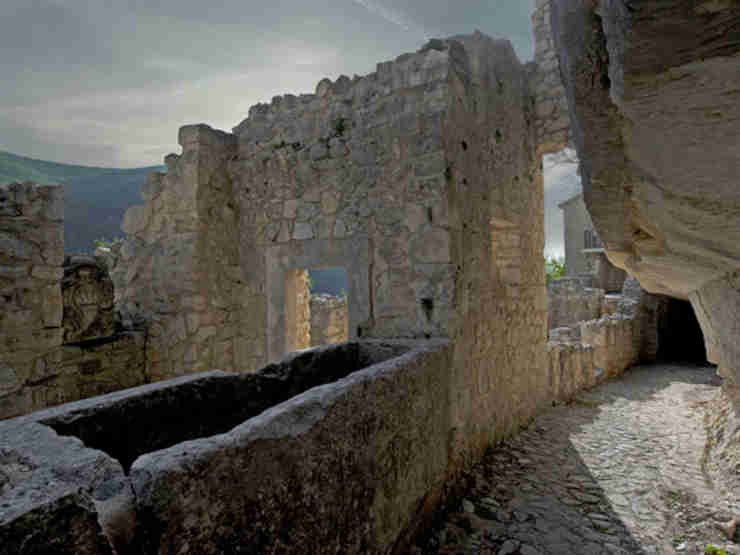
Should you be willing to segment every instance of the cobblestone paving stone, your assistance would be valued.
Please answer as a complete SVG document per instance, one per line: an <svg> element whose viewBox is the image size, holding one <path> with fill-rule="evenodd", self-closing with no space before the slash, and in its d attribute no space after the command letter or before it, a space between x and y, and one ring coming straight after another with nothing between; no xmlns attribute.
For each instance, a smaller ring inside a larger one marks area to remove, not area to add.
<svg viewBox="0 0 740 555"><path fill-rule="evenodd" d="M718 392L718 380L713 367L662 364L634 368L618 379L579 395L573 402L547 411L516 437L492 449L467 478L468 492L452 509L439 514L436 530L412 549L412 553L519 555L586 554L590 555L704 553L708 545L723 549L728 553L740 553L740 545L729 540L718 525L740 516L740 492L723 490L708 466L704 410Z"/></svg>

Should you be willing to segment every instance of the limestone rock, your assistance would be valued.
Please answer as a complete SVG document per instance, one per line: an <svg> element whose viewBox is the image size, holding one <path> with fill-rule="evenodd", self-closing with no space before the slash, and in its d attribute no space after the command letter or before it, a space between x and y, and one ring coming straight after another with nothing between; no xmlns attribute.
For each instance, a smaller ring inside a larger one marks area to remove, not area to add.
<svg viewBox="0 0 740 555"><path fill-rule="evenodd" d="M734 519L722 524L720 527L726 536L728 540L732 541L736 541L738 539L737 536L738 519Z"/></svg>
<svg viewBox="0 0 740 555"><path fill-rule="evenodd" d="M113 555L112 547L103 534L92 503L82 494L69 494L26 514L10 523L0 522L0 544L6 553L53 553L63 555Z"/></svg>
<svg viewBox="0 0 740 555"><path fill-rule="evenodd" d="M129 207L124 216L123 222L121 227L124 232L130 234L136 234L144 230L149 222L149 219L151 215L149 205L134 205Z"/></svg>
<svg viewBox="0 0 740 555"><path fill-rule="evenodd" d="M718 2L710 4L637 2L629 6L618 0L553 0L551 21L581 165L585 202L611 261L637 278L647 291L690 300L696 309L702 306L707 316L701 319L711 360L720 364L720 373L737 384L740 378L736 331L740 310L721 310L720 301L735 307L740 298L739 287L730 276L740 265L740 188L737 184L740 103L730 100L740 89L740 41L734 28L740 16L740 6L735 2Z"/></svg>

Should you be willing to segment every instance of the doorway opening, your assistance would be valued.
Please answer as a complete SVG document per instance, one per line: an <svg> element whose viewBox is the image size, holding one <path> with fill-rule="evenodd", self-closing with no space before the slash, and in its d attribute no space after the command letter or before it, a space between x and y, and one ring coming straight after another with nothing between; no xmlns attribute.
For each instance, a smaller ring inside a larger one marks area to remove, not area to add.
<svg viewBox="0 0 740 555"><path fill-rule="evenodd" d="M348 276L345 268L339 267L327 268L299 268L286 271L285 298L285 352L289 353L314 347L339 343L348 340L349 336Z"/></svg>
<svg viewBox="0 0 740 555"><path fill-rule="evenodd" d="M707 364L707 355L702 330L690 302L671 298L666 301L665 309L660 312L658 323L658 358L665 361Z"/></svg>
<svg viewBox="0 0 740 555"><path fill-rule="evenodd" d="M348 278L346 270L340 267L330 267L332 268L313 269L309 271L309 275L311 290L310 301L311 323L311 347L334 344L348 340L348 316L349 312L348 299Z"/></svg>

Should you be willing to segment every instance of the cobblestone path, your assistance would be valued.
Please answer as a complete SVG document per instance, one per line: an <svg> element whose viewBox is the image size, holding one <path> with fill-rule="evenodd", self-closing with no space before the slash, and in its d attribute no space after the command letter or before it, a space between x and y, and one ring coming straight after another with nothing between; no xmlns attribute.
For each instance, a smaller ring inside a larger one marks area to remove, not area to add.
<svg viewBox="0 0 740 555"><path fill-rule="evenodd" d="M520 555L584 554L588 555L702 553L711 545L731 553L740 553L740 545L731 542L718 525L740 516L740 491L724 491L721 483L713 478L705 429L704 409L717 393L718 383L712 367L655 365L633 368L621 378L579 395L573 403L547 410L523 433L491 450L468 477L469 491L461 502L440 516L437 528L412 553Z"/></svg>

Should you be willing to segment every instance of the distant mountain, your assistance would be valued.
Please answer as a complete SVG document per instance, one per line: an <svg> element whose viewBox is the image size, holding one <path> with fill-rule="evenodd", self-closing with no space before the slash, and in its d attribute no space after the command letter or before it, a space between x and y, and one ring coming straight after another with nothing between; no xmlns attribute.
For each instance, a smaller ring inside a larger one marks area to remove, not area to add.
<svg viewBox="0 0 740 555"><path fill-rule="evenodd" d="M0 185L18 181L33 181L42 184L63 184L65 189L65 252L92 252L94 239L105 238L109 239L123 235L120 226L125 211L130 205L141 203L140 188L147 178L148 172L165 170L164 165L132 169L121 169L78 166L38 160L0 151Z"/></svg>

